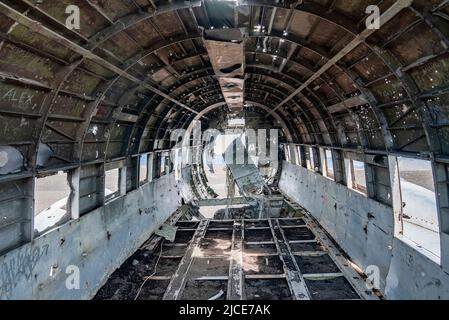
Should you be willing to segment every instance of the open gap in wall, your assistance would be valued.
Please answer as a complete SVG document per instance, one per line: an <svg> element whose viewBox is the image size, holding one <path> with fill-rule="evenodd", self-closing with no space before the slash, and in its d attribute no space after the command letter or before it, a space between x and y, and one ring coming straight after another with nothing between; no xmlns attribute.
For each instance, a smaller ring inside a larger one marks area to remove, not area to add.
<svg viewBox="0 0 449 320"><path fill-rule="evenodd" d="M302 166L302 160L301 147L300 145L296 145L296 165Z"/></svg>
<svg viewBox="0 0 449 320"><path fill-rule="evenodd" d="M68 201L71 191L68 182L68 174L60 170L58 173L48 176L37 178L35 180L35 199L34 210L35 214L34 221L34 231L37 236L61 224L69 219Z"/></svg>
<svg viewBox="0 0 449 320"><path fill-rule="evenodd" d="M325 166L325 176L333 180L335 179L334 168L333 160L332 156L332 152L328 149L324 149L323 159L324 161L323 162Z"/></svg>
<svg viewBox="0 0 449 320"><path fill-rule="evenodd" d="M314 171L314 157L312 147L306 147L305 151L306 161L306 166L308 170Z"/></svg>
<svg viewBox="0 0 449 320"><path fill-rule="evenodd" d="M349 165L348 176L348 184L351 188L352 189L360 192L364 194L368 193L367 192L366 174L365 167L365 163L363 162L351 159L346 159L347 165L348 167Z"/></svg>
<svg viewBox="0 0 449 320"><path fill-rule="evenodd" d="M204 171L208 182L208 186L212 188L215 193L221 198L225 198L229 197L229 183L227 180L227 171L225 155L226 151L232 142L239 137L237 134L218 134L210 147L203 151L203 159ZM235 186L235 189L230 194L239 195L238 186Z"/></svg>
<svg viewBox="0 0 449 320"><path fill-rule="evenodd" d="M120 176L119 168L114 168L116 169L112 169L105 172L105 198L107 201L112 199L118 196L120 192L120 183L119 174Z"/></svg>
<svg viewBox="0 0 449 320"><path fill-rule="evenodd" d="M140 155L139 162L139 182L141 185L143 184L149 180L148 171L148 154L142 154L144 155Z"/></svg>
<svg viewBox="0 0 449 320"><path fill-rule="evenodd" d="M170 173L172 168L172 164L170 158L170 152L166 151L168 152L163 152L159 155L161 156L160 161L160 176Z"/></svg>
<svg viewBox="0 0 449 320"><path fill-rule="evenodd" d="M399 219L399 233L403 236L428 252L430 257L440 258L440 231L438 218L436 198L431 162L423 160L402 157L398 157L397 161L399 176L399 196L401 200L401 209Z"/></svg>
<svg viewBox="0 0 449 320"><path fill-rule="evenodd" d="M114 162L105 164L105 186L104 190L105 194L105 200L108 201L117 198L126 194L126 186L127 168L124 161L118 161Z"/></svg>
<svg viewBox="0 0 449 320"><path fill-rule="evenodd" d="M285 157L286 161L290 163L292 162L291 159L292 161L291 156L291 152L290 145L286 145L284 146L285 150Z"/></svg>

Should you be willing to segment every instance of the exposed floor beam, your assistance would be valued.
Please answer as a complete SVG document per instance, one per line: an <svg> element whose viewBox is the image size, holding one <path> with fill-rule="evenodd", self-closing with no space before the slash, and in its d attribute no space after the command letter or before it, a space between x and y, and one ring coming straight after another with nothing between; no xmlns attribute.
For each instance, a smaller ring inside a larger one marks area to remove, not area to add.
<svg viewBox="0 0 449 320"><path fill-rule="evenodd" d="M294 258L289 246L288 242L285 237L280 227L278 222L275 221L275 224L273 224L273 220L269 219L268 220L276 248L278 252L280 260L282 261L286 278L293 296L297 300L311 300L310 294L302 274Z"/></svg>
<svg viewBox="0 0 449 320"><path fill-rule="evenodd" d="M207 199L199 200L198 203L199 206L214 206L233 205L239 205L248 204L248 200L245 198L241 197L237 197L238 198L213 199Z"/></svg>
<svg viewBox="0 0 449 320"><path fill-rule="evenodd" d="M188 272L194 260L198 250L200 244L207 230L209 222L208 220L204 220L200 222L200 223L186 252L183 259L181 261L175 274L170 282L166 291L164 295L163 300L177 300L182 298L182 293L187 281Z"/></svg>
<svg viewBox="0 0 449 320"><path fill-rule="evenodd" d="M243 254L244 224L244 220L235 220L233 226L233 231L231 249L231 258L230 262L227 295L227 300L241 300L245 299L244 290L244 283L243 260Z"/></svg>

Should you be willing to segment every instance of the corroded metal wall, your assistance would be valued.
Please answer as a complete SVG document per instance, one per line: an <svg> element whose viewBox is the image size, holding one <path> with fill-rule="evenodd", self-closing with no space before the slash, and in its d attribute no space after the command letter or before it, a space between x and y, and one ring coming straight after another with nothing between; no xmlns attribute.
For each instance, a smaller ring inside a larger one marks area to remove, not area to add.
<svg viewBox="0 0 449 320"><path fill-rule="evenodd" d="M113 271L117 268L158 228L170 217L181 204L181 186L175 179L174 174L170 174L143 186L112 202L58 228L35 240L7 253L0 258L0 299L87 299L93 297L97 291ZM79 269L80 289L70 289L70 277L73 273L73 266Z"/></svg>
<svg viewBox="0 0 449 320"><path fill-rule="evenodd" d="M414 248L395 237L393 215L392 208L367 198L363 195L355 192L322 176L315 174L304 168L284 162L280 188L284 193L302 205L315 217L357 265L366 271L369 266L378 266L380 273L380 288L387 299L447 299L447 293L449 289L449 276L443 270L439 264L424 256Z"/></svg>

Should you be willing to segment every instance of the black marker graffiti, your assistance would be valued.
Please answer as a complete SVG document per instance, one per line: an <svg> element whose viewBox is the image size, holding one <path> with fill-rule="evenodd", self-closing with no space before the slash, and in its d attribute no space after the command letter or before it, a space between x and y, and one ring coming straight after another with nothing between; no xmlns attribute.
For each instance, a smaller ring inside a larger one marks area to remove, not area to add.
<svg viewBox="0 0 449 320"><path fill-rule="evenodd" d="M0 266L0 299L9 298L13 289L16 287L23 277L28 281L32 276L34 268L42 257L47 255L49 245L45 245L41 247L27 247L5 261Z"/></svg>

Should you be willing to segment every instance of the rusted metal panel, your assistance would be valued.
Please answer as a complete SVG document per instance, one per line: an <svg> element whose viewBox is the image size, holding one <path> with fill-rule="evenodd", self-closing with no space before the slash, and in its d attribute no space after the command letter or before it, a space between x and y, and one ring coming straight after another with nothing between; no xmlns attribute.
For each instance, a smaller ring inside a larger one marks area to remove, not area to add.
<svg viewBox="0 0 449 320"><path fill-rule="evenodd" d="M245 63L244 48L244 39L240 29L226 29L218 33L213 30L205 30L205 46L207 50L211 64L218 79L221 87L224 98L231 110L242 110L244 101L244 67Z"/></svg>

